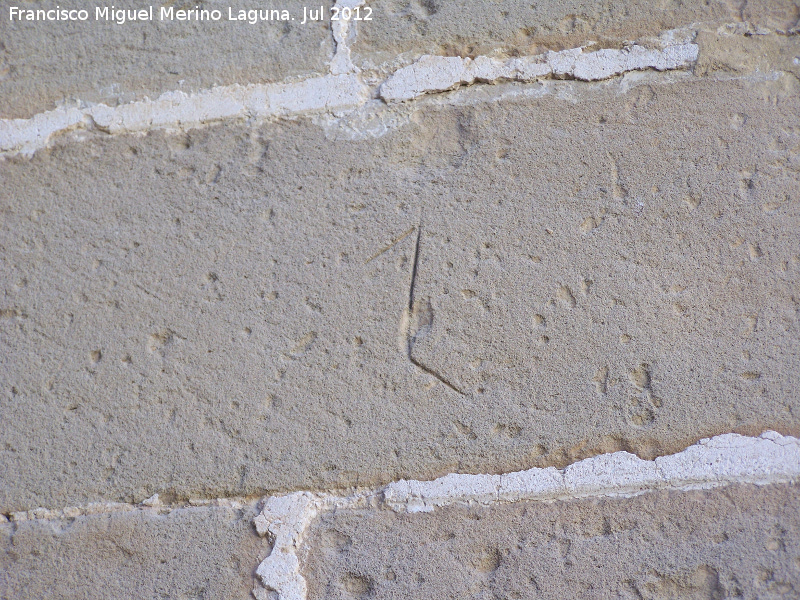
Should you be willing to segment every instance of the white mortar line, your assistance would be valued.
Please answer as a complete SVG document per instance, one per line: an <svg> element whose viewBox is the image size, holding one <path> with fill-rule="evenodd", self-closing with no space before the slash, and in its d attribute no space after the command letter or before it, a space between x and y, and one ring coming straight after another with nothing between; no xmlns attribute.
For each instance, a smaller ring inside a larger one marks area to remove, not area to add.
<svg viewBox="0 0 800 600"><path fill-rule="evenodd" d="M416 62L395 72L380 86L380 97L388 103L407 101L425 94L446 91L458 85L470 85L475 82L492 83L499 81L533 82L547 77L563 77L584 81L598 81L627 72L652 68L661 71L677 69L689 66L697 60L699 49L697 45L692 43L666 45L659 50L636 45L621 49L604 49L587 53L580 48L548 53L543 55L509 59L505 61L482 56L475 59L424 55Z"/></svg>
<svg viewBox="0 0 800 600"><path fill-rule="evenodd" d="M160 130L184 131L210 124L247 119L263 120L304 116L322 116L322 123L360 112L366 119L374 111L369 98L377 97L392 106L428 94L443 92L462 85L508 81L529 83L546 79L565 78L588 82L601 81L618 75L644 70L666 71L691 67L697 60L699 49L692 41L703 22L664 32L653 48L636 43L620 49L605 49L589 52L589 46L505 60L481 56L474 59L424 55L410 65L398 69L371 88L364 83L351 59L350 43L355 39L355 22L332 21L332 34L336 47L327 75L311 75L303 81L281 83L219 86L193 94L176 91L164 93L155 100L150 99L112 107L102 104L57 109L40 113L28 119L0 119L0 159L18 155L29 157L49 144L53 136L75 130L101 130L113 135ZM717 27L717 35L764 35L776 32L746 23L730 23ZM335 7L352 9L365 6L367 0L336 0ZM796 29L784 33L797 34Z"/></svg>
<svg viewBox="0 0 800 600"><path fill-rule="evenodd" d="M318 113L334 113L359 107L366 102L368 89L353 73L316 77L293 83L219 86L193 95L178 91L165 93L155 100L146 100L113 107L99 104L84 108L62 108L38 114L29 119L0 119L0 155L22 154L28 156L47 145L52 135L76 129L98 129L113 134L133 133L161 129L187 130L211 123L251 118L289 117Z"/></svg>
<svg viewBox="0 0 800 600"><path fill-rule="evenodd" d="M112 107L101 103L81 108L60 108L38 114L28 119L0 119L0 158L17 155L30 156L48 145L54 135L80 129L96 129L112 134L123 134L160 130L188 130L212 123L249 119L291 118L306 115L340 115L363 108L376 92L387 103L403 102L430 93L445 91L458 85L479 82L516 81L531 82L546 78L565 77L586 81L597 81L632 71L646 69L669 70L687 67L698 57L698 46L685 40L675 42L676 32L667 32L662 36L661 49L649 49L637 44L620 50L606 49L590 52L578 48L503 61L486 57L470 58L424 56L411 65L399 69L372 89L364 84L350 58L347 24L334 26L333 33L337 46L330 74L287 83L220 86L193 94L176 91L164 93L155 100L148 99ZM337 7L355 7L363 4L363 0L337 0Z"/></svg>
<svg viewBox="0 0 800 600"><path fill-rule="evenodd" d="M65 507L61 509L52 509L41 507L26 511L13 511L7 516L0 514L0 523L8 521L13 522L20 522L36 520L53 521L71 519L79 517L123 512L146 511L155 512L159 514L167 514L175 510L209 507L221 507L238 510L248 507L255 507L262 500L254 497L238 497L211 499L189 499L188 503L168 504L162 503L159 498L159 494L155 494L139 504L118 502L92 502L85 505Z"/></svg>
<svg viewBox="0 0 800 600"><path fill-rule="evenodd" d="M430 512L443 506L476 504L485 505L524 501L553 501L592 497L631 497L655 490L679 490L708 489L738 483L762 485L793 482L800 479L800 439L768 431L756 438L733 434L726 434L703 440L679 453L647 461L627 452L604 454L575 463L561 470L552 467L495 475L450 474L433 481L397 481L377 490L362 492L348 497L322 493L300 492L265 498L263 511L254 520L259 535L271 535L273 551L258 567L257 573L265 587L252 591L258 600L269 599L268 591L277 592L281 600L305 600L307 593L306 582L300 571L299 552L311 523L320 513L343 508L387 508L399 512Z"/></svg>
<svg viewBox="0 0 800 600"><path fill-rule="evenodd" d="M351 28L350 20L341 19L341 10L346 8L350 10L363 8L367 0L337 0L333 8L339 8L339 19L331 22L332 33L336 47L335 53L330 65L330 72L333 74L358 73L359 69L352 63L349 42L355 39L357 21L352 22L353 27Z"/></svg>

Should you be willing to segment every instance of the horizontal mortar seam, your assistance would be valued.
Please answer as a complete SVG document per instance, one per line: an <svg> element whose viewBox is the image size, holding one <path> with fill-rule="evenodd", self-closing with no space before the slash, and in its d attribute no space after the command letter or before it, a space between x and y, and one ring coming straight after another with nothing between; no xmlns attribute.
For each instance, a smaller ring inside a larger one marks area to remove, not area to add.
<svg viewBox="0 0 800 600"><path fill-rule="evenodd" d="M445 506L478 504L486 506L519 502L551 502L598 497L629 498L656 491L679 491L706 490L738 484L768 485L794 483L800 480L800 440L766 430L759 438L728 434L702 440L679 453L645 461L625 451L605 454L574 463L561 470L552 467L495 475L470 475L452 474L429 482L400 480L377 490L343 497L301 492L265 498L263 510L254 520L258 533L272 537L273 551L258 567L257 572L265 588L278 592L282 600L305 600L307 588L301 572L298 554L310 525L320 513L340 509L374 509L389 508L398 512L430 512ZM503 480L511 481L518 477L517 490L509 483L505 492ZM524 488L525 479L528 484L537 483L542 489ZM268 597L257 589L253 591L257 598ZM488 493L480 489L488 484Z"/></svg>
<svg viewBox="0 0 800 600"><path fill-rule="evenodd" d="M114 135L161 130L189 130L213 124L250 120L268 122L276 119L325 114L336 116L361 109L389 83L402 72L419 64L419 59L410 65L399 68L376 85L368 86L359 77L357 68L347 61L345 67L330 74L313 76L287 83L220 86L192 94L176 91L164 93L155 100L147 99L114 107L103 104L96 104L83 108L60 108L40 113L28 119L0 119L0 159L18 155L29 157L52 142L54 136L76 130L99 131ZM447 92L453 87L519 80L525 84L552 78L556 73L523 76L510 64L519 65L532 57L510 59L501 65L493 63L494 75L485 81L475 69L476 61L493 61L486 56L474 59L451 57L461 62L462 74L443 89L422 90L410 100L423 94ZM626 67L611 73L595 75L589 69L587 78L573 77L590 85L637 70L674 70L690 67L697 61L697 54L692 51L681 60L664 68L647 64ZM561 63L578 57L596 63L607 49L583 53L585 46L539 56ZM621 61L634 47L655 54L654 62L663 59L673 49L680 47L696 47L693 43L686 41L681 43L664 42L660 51L635 44L619 50L611 57ZM680 32L687 41L698 33L697 24L692 24L693 29L683 28L662 33L664 39L675 32ZM337 41L337 52L349 52L345 38ZM717 35L746 35L738 33L719 33L723 28L736 27L736 23L719 26ZM566 66L557 75L570 79L570 71ZM449 57L432 57L443 61Z"/></svg>

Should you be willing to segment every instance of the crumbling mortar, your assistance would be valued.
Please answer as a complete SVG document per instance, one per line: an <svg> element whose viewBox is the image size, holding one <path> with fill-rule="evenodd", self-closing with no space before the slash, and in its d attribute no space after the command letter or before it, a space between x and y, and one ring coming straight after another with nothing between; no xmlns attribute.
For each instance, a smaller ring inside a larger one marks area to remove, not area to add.
<svg viewBox="0 0 800 600"><path fill-rule="evenodd" d="M348 42L349 37L355 38L356 33L357 21L349 21L341 18L331 22L331 30L335 51L330 66L331 74L358 73L359 69L353 64L351 57L351 53ZM342 9L346 8L351 9L360 8L365 5L366 0L336 0L334 8Z"/></svg>
<svg viewBox="0 0 800 600"><path fill-rule="evenodd" d="M242 510L246 508L257 508L263 497L259 495L208 499L193 498L186 502L174 502L166 503L159 500L160 495L156 494L140 503L106 502L94 502L79 506L66 507L59 509L52 509L41 507L25 511L9 511L0 515L0 523L4 519L13 523L28 521L58 521L88 516L126 512L145 511L165 515L177 510L186 509L198 509L210 507L220 507L235 510Z"/></svg>
<svg viewBox="0 0 800 600"><path fill-rule="evenodd" d="M412 513L433 511L438 508L454 505L493 505L524 501L551 502L593 497L628 498L659 490L684 491L715 488L740 483L760 485L800 482L800 439L767 431L757 438L730 433L703 440L679 453L646 461L624 451L601 455L574 463L561 470L552 467L495 475L471 475L451 474L429 482L400 480L377 490L337 497L322 493L300 492L265 499L263 511L254 520L258 534L270 536L274 544L272 552L256 569L262 585L252 591L257 600L269 598L268 591L277 592L281 600L305 600L307 589L301 570L299 554L309 527L320 513L336 509L370 508Z"/></svg>
<svg viewBox="0 0 800 600"><path fill-rule="evenodd" d="M691 70L698 57L698 46L692 42L699 28L695 26L665 32L660 39L660 51L645 44L630 44L618 50L607 48L584 53L591 45L542 55L511 58L504 61L483 56L472 58L424 56L411 64L397 69L384 78L365 83L369 75L362 76L350 57L350 44L355 34L355 23L348 25L340 24L331 29L337 47L327 75L310 74L303 78L275 84L232 85L212 88L195 94L168 92L153 100L149 99L113 107L102 104L57 109L37 114L29 119L0 119L0 159L17 155L28 157L50 144L55 136L76 130L97 131L112 135L142 133L153 130L184 131L217 123L243 122L256 123L310 116L336 122L347 116L373 110L371 98L381 98L390 104L402 103L419 97L483 83L514 81L527 84L555 79L566 79L593 84L638 70ZM737 23L720 26L717 35L758 35L777 32ZM337 0L336 7L362 7L363 0ZM796 35L800 30L795 28L780 35ZM387 126L378 131L378 136L393 127Z"/></svg>

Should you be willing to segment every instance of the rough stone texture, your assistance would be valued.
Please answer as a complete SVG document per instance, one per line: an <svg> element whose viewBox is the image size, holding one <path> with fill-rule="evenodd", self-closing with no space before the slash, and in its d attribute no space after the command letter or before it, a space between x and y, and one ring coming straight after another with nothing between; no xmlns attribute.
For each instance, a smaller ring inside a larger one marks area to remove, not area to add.
<svg viewBox="0 0 800 600"><path fill-rule="evenodd" d="M409 515L385 511L346 510L324 514L312 527L303 569L309 586L309 599L396 598L556 598L643 598L647 599L796 598L800 592L800 496L796 485L760 487L741 485L712 491L654 492L634 498L590 499L552 503L521 503L488 507L451 507L431 513Z"/></svg>
<svg viewBox="0 0 800 600"><path fill-rule="evenodd" d="M88 22L9 22L8 3L4 3L0 17L0 118L26 118L60 104L99 102L113 105L176 90L190 92L219 85L273 82L311 73L325 73L333 51L333 41L327 22L301 25L304 1L287 0L274 7L289 10L296 22L274 21L252 25L238 21L228 21L228 6L238 9L252 7L219 0L153 3L154 22L129 22L122 25L93 20L95 7L107 5L91 0L79 0L61 4L65 8L84 8L92 12ZM162 5L178 8L220 9L225 17L220 22L160 21L157 13ZM117 0L112 4L118 8L147 8L149 4L133 0ZM10 4L24 8L55 8L56 3L21 2Z"/></svg>
<svg viewBox="0 0 800 600"><path fill-rule="evenodd" d="M756 436L767 430L800 436L800 2L787 0L585 1L368 0L373 20L348 27L331 23L8 23L6 5L0 15L0 598L244 598L306 600L297 547L313 598L796 598L800 596L800 496L795 445L770 431L758 440L729 435L648 464L625 452L647 459L682 451L699 439L734 432ZM235 510L235 498L269 496L256 520L256 506ZM713 491L664 491L664 487L735 484ZM661 489L635 498L597 498L597 495ZM223 0L196 0L199 8L227 10ZM464 507L455 498L514 503ZM284 3L298 20L305 5L297 0ZM551 504L530 500L595 495ZM572 467L514 474L529 467ZM20 2L23 8L46 7L42 2Z"/></svg>
<svg viewBox="0 0 800 600"><path fill-rule="evenodd" d="M567 462L600 452L627 449L647 458L680 450L700 438L730 431L800 433L797 387L800 382L800 183L800 96L794 75L754 72L737 80L637 74L600 86L562 81L532 88L495 86L421 104L404 125L379 138L352 139L342 130L301 121L260 126L230 125L175 135L158 132L139 137L64 136L54 149L0 163L3 249L0 374L2 401L0 511L57 507L100 499L138 502L156 492L208 497L432 478L450 472L500 472Z"/></svg>
<svg viewBox="0 0 800 600"><path fill-rule="evenodd" d="M664 31L700 23L710 27L730 23L743 22L775 31L788 32L798 27L800 19L800 4L793 0L761 0L746 2L723 0L700 2L629 0L608 0L601 2L582 0L547 0L540 2L519 2L511 0L375 0L368 3L375 15L373 21L358 23L358 38L354 50L363 66L395 62L400 54L410 58L424 54L441 54L459 56L497 53L504 54L535 54L544 50L559 50L593 42L612 45L646 36L658 36Z"/></svg>
<svg viewBox="0 0 800 600"><path fill-rule="evenodd" d="M185 600L205 598L247 598L253 586L253 558L269 554L269 543L257 535L252 525L253 507L240 510L218 507L179 508L163 516L150 509L78 517L61 521L28 521L0 524L0 598L7 600L23 598L101 598L105 599L166 598Z"/></svg>

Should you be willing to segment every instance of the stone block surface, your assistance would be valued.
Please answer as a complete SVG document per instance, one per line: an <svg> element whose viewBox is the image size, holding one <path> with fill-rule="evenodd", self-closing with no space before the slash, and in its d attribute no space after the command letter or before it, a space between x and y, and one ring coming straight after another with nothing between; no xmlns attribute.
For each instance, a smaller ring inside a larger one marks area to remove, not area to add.
<svg viewBox="0 0 800 600"><path fill-rule="evenodd" d="M424 54L459 56L490 54L523 55L575 47L588 43L617 45L624 41L659 35L668 30L700 26L712 28L733 23L749 24L756 28L785 32L796 30L800 20L800 8L794 0L763 0L745 3L717 0L701 3L687 3L674 1L654 2L635 0L607 0L596 2L581 0L533 2L477 0L374 0L366 4L374 10L374 20L358 24L358 38L353 47L363 66L388 64Z"/></svg>
<svg viewBox="0 0 800 600"><path fill-rule="evenodd" d="M221 10L222 22L11 22L5 5L0 22L0 598L253 598L260 600L348 598L796 598L800 593L799 440L800 410L800 3L787 0L627 1L335 0L371 21L299 23L305 4L290 0L282 5L294 22L230 22L223 0L153 4L153 10ZM77 0L68 8L95 11L98 5ZM21 2L20 10L50 9L41 2ZM113 9L143 8L125 0Z"/></svg>
<svg viewBox="0 0 800 600"><path fill-rule="evenodd" d="M287 0L274 7L288 10L296 21L272 21L255 24L228 20L228 7L236 13L242 6L219 0L208 0L194 3L152 2L154 21L128 21L123 24L104 20L95 21L95 9L106 7L127 10L148 8L150 4L129 0L116 0L113 5L84 0L78 0L58 6L89 11L90 19L84 22L10 21L8 11L11 5L24 9L53 9L57 6L36 2L4 3L0 20L0 118L27 118L60 105L70 106L98 102L114 105L178 90L188 93L218 85L263 83L326 72L334 48L328 22L301 25L304 3L299 0ZM160 8L191 9L199 6L202 10L220 10L224 18L218 21L160 20Z"/></svg>
<svg viewBox="0 0 800 600"><path fill-rule="evenodd" d="M170 598L177 599L222 598L247 598L253 586L253 558L269 554L269 543L257 535L252 524L255 508L185 507L163 514L150 509L80 516L63 520L30 520L0 524L0 598L7 600L22 598L89 599Z"/></svg>
<svg viewBox="0 0 800 600"><path fill-rule="evenodd" d="M730 432L798 434L800 230L797 78L787 75L727 79L635 76L615 85L549 84L541 95L441 105L434 99L385 136L351 139L339 129L302 121L253 126L231 124L176 134L153 132L143 136L67 135L32 158L12 158L0 163L3 247L1 344L2 352L2 511L61 506L97 500L139 502L156 492L207 497L384 483L401 477L427 479L453 472L496 472L567 463L596 453L626 449L645 457L678 451L700 438Z"/></svg>
<svg viewBox="0 0 800 600"><path fill-rule="evenodd" d="M800 590L800 500L795 484L760 487L740 485L711 491L656 492L632 498L595 498L552 503L522 503L485 507L448 507L432 513L400 514L389 511L348 510L326 513L312 526L303 563L310 599L393 598L513 598L517 599L600 598L698 598L795 598Z"/></svg>

